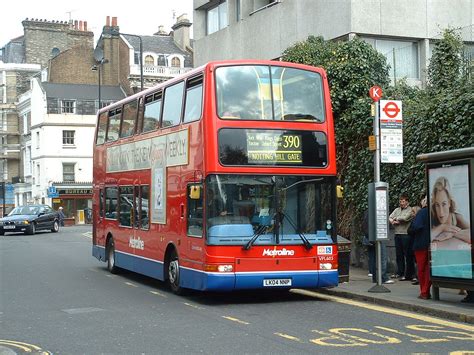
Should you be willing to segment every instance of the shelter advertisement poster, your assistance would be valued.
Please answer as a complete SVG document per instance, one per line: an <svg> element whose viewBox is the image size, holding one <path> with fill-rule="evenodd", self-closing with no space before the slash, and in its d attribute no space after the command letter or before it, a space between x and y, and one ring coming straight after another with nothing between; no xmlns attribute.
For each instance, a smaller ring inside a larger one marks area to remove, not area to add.
<svg viewBox="0 0 474 355"><path fill-rule="evenodd" d="M441 277L467 279L472 279L473 275L472 270L471 241L470 210L469 171L469 164L464 164L429 168L428 173L430 197L429 209L430 213L431 231L430 235L431 239L431 272L433 277Z"/></svg>

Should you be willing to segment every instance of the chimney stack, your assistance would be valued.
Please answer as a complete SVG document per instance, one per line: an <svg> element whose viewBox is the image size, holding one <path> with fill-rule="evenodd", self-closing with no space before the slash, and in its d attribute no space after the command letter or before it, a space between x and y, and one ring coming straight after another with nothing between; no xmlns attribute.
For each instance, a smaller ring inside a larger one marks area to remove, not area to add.
<svg viewBox="0 0 474 355"><path fill-rule="evenodd" d="M186 14L181 14L183 15L178 16L176 23L172 27L173 31L173 35L174 41L179 48L185 51L191 51L190 40L190 31L189 29L192 24L188 19Z"/></svg>

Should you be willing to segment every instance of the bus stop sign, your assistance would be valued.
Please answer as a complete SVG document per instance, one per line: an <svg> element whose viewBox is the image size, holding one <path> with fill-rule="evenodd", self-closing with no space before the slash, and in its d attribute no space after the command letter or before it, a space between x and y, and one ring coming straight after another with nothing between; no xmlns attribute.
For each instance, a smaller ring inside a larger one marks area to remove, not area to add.
<svg viewBox="0 0 474 355"><path fill-rule="evenodd" d="M376 102L380 100L382 96L382 89L378 86L372 86L369 91L369 94L373 101Z"/></svg>

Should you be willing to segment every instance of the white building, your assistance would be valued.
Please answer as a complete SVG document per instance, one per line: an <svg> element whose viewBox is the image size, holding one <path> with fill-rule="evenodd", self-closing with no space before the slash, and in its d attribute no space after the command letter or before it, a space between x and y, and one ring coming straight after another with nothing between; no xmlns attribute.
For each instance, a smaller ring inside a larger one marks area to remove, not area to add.
<svg viewBox="0 0 474 355"><path fill-rule="evenodd" d="M31 84L31 90L20 96L18 105L20 118L26 122L30 116L29 130L25 129L22 134L25 138L22 153L24 165L25 179L24 183L15 185L15 204L20 205L28 203L46 203L56 208L63 205L67 217L71 218L76 217L78 210L84 210L92 207L91 199L92 187L92 164L93 144L96 121L96 98L98 89L96 85L66 84L58 84L46 82L42 82L37 78L33 78ZM104 101L116 101L126 96L118 86L102 86L101 90Z"/></svg>
<svg viewBox="0 0 474 355"><path fill-rule="evenodd" d="M194 13L193 17L194 45L194 65L198 66L211 60L252 58L263 59L278 59L285 50L297 42L306 40L309 35L322 36L327 40L347 40L356 36L366 41L386 57L391 67L390 75L392 80L406 78L409 83L419 85L426 81L426 72L434 43L439 39L441 30L448 28L460 28L464 41L471 44L470 50L474 50L474 0L452 0L448 1L432 0L416 1L364 0L193 0Z"/></svg>

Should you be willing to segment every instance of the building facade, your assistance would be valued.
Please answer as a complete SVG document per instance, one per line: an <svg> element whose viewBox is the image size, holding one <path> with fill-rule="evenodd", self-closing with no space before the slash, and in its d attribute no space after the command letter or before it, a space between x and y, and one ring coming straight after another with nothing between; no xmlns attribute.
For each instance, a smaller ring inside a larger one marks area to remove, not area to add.
<svg viewBox="0 0 474 355"><path fill-rule="evenodd" d="M358 36L371 44L381 53L385 55L391 67L391 80L405 78L410 83L419 85L426 80L426 72L434 41L440 37L440 31L445 28L460 28L465 41L474 42L474 0L453 0L448 2L435 0L417 1L401 1L379 0L367 1L331 0L194 0L194 58L196 67L211 60L252 58L263 59L278 59L285 49L300 41L304 41L309 35L322 36L327 40L334 39L345 40Z"/></svg>
<svg viewBox="0 0 474 355"><path fill-rule="evenodd" d="M182 74L193 69L192 47L189 32L191 24L184 14L177 18L172 32L166 32L161 25L158 31L152 35L121 34L117 17L107 17L102 34L97 43L95 54L96 63L100 65L102 82L111 85L119 84L123 87L129 89L128 94L136 93L143 88L148 88Z"/></svg>
<svg viewBox="0 0 474 355"><path fill-rule="evenodd" d="M92 164L93 144L96 122L96 100L97 86L81 84L59 84L41 81L33 77L31 90L19 97L19 113L23 121L31 120L30 129L23 132L24 142L22 150L24 177L24 182L15 185L15 204L20 205L32 203L46 203L56 209L62 205L67 218L72 222L87 222L87 214L83 212L91 209L92 179ZM125 97L125 93L116 86L104 86L103 90L104 100L111 102L117 101Z"/></svg>
<svg viewBox="0 0 474 355"><path fill-rule="evenodd" d="M2 60L9 63L0 62L0 109L1 127L0 164L1 170L0 182L5 181L8 185L9 207L6 212L14 206L35 203L46 203L56 209L62 205L70 223L87 222L88 213L79 214L90 210L92 191L92 152L97 110L141 89L141 80L147 88L192 69L192 49L189 31L191 24L184 16L180 16L169 34L162 29L150 36L142 36L120 33L116 18L108 18L96 48L93 47L93 32L87 30L87 21L51 21L32 19L23 20L24 34L14 39L2 48Z"/></svg>
<svg viewBox="0 0 474 355"><path fill-rule="evenodd" d="M3 187L0 196L0 215L4 214L3 205L7 211L14 206L13 191L13 184L20 182L23 174L21 160L21 133L24 127L18 119L16 102L19 95L29 90L31 75L40 75L40 65L7 63L0 63L0 184L5 187L5 196L3 196Z"/></svg>

